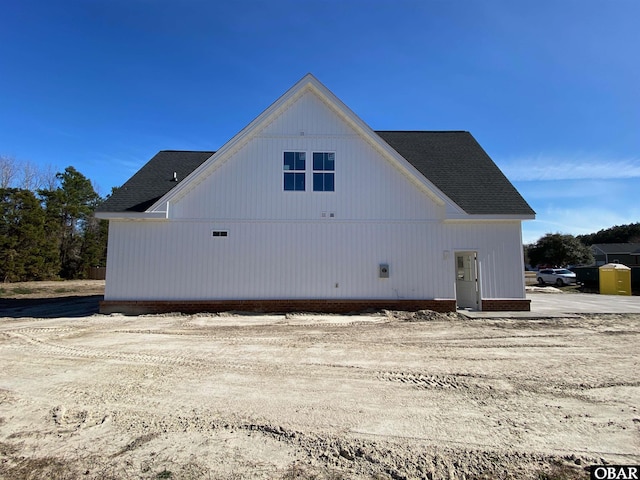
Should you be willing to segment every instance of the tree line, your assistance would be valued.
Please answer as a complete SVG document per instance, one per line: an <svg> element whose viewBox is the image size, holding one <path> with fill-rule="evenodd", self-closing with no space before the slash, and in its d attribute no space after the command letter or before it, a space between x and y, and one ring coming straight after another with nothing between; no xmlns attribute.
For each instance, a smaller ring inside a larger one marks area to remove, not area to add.
<svg viewBox="0 0 640 480"><path fill-rule="evenodd" d="M589 265L594 263L594 258L590 248L594 244L625 243L631 243L640 242L640 222L625 225L615 226L590 234L575 236L567 234L549 233L535 243L524 246L525 263L534 266L545 264L554 266L577 265Z"/></svg>
<svg viewBox="0 0 640 480"><path fill-rule="evenodd" d="M96 219L93 214L96 208L103 200L95 190L90 180L71 166L59 173L51 168L39 169L28 163L20 163L9 157L0 157L0 281L7 282L54 279L60 278L69 279L87 278L90 266L106 266L106 254L108 225L106 221Z"/></svg>
<svg viewBox="0 0 640 480"><path fill-rule="evenodd" d="M620 243L640 243L640 221L639 223L635 223L617 226L601 230L596 233L577 236L578 240L585 245Z"/></svg>

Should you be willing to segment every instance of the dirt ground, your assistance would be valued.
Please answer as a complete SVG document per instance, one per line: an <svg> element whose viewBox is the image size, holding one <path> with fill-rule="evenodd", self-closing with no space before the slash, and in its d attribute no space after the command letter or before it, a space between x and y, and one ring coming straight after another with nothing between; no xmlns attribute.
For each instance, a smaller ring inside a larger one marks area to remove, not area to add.
<svg viewBox="0 0 640 480"><path fill-rule="evenodd" d="M5 285L0 302L0 478L103 479L295 479L409 479L586 479L589 464L640 464L640 315L592 315L555 319L466 319L455 314L387 312L348 316L308 314L282 315L166 315L133 317L96 315L100 286L95 283L85 287L55 286L46 291L15 293Z"/></svg>

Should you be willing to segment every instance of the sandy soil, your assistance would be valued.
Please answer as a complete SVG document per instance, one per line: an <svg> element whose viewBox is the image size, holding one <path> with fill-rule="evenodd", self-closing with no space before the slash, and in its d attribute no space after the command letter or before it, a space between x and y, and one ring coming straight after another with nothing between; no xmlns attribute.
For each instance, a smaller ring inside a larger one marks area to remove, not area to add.
<svg viewBox="0 0 640 480"><path fill-rule="evenodd" d="M640 463L640 386L639 371L640 315L589 315L578 318L535 320L467 320L451 314L389 312L355 316L319 315L173 315L132 317L95 315L54 318L26 317L20 311L1 309L0 317L0 478L107 479L328 478L538 479L589 478L584 467L596 463Z"/></svg>

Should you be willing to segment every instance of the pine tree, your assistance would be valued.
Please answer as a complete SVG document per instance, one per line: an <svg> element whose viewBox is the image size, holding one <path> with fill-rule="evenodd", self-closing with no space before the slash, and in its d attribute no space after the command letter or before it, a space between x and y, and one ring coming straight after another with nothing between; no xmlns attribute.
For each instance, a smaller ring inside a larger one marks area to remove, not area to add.
<svg viewBox="0 0 640 480"><path fill-rule="evenodd" d="M80 253L80 275L82 279L89 271L90 267L106 267L106 262L108 227L108 222L105 220L99 220L94 217L90 217L85 224Z"/></svg>
<svg viewBox="0 0 640 480"><path fill-rule="evenodd" d="M60 276L68 279L84 277L86 273L84 269L86 265L82 257L85 230L91 221L94 210L101 200L88 179L73 167L69 166L61 173L55 174L60 184L56 190L43 190L39 192L45 205L48 231L56 240L59 252Z"/></svg>
<svg viewBox="0 0 640 480"><path fill-rule="evenodd" d="M56 275L57 265L49 263L47 259L54 257L56 252L46 233L45 224L45 214L40 203L33 193L28 190L12 188L8 189L0 189L0 281L16 281L39 280L50 278Z"/></svg>

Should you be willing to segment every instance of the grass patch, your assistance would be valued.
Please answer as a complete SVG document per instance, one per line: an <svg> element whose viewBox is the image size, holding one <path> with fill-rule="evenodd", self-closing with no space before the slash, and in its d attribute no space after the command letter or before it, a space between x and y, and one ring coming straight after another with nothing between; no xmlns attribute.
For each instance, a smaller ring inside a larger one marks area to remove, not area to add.
<svg viewBox="0 0 640 480"><path fill-rule="evenodd" d="M0 441L0 480L38 480L42 479L53 480L76 480L80 479L95 480L129 480L140 479L153 480L157 479L204 480L240 480L244 477L236 475L222 477L212 476L210 471L207 467L193 463L181 464L169 461L163 466L154 466L145 462L139 468L135 462L110 461L108 457L100 456L72 457L59 457L47 456L34 458L30 457L25 457L20 445L12 444ZM127 447L129 451L141 442L147 441L150 437L144 436L133 441ZM158 460L154 458L152 462Z"/></svg>
<svg viewBox="0 0 640 480"><path fill-rule="evenodd" d="M279 478L279 480L342 480L346 477L341 472L324 469L318 470L308 466L303 466L294 462L287 468ZM390 477L379 475L381 476L375 475L368 477L372 480L386 479Z"/></svg>
<svg viewBox="0 0 640 480"><path fill-rule="evenodd" d="M576 466L562 463L554 463L547 470L538 473L538 480L583 480L589 476L584 469Z"/></svg>
<svg viewBox="0 0 640 480"><path fill-rule="evenodd" d="M43 280L45 281L21 282L0 282L0 298L20 298L25 296L43 298L53 298L74 295L81 295L86 293L87 295L100 294L104 292L104 281L68 280L61 281Z"/></svg>
<svg viewBox="0 0 640 480"><path fill-rule="evenodd" d="M12 291L13 294L30 294L34 293L38 291L39 290L35 289L24 287L14 287Z"/></svg>
<svg viewBox="0 0 640 480"><path fill-rule="evenodd" d="M13 480L28 480L44 478L51 480L72 480L76 478L75 472L69 470L67 463L59 459L51 457L44 457L35 459L25 459L20 461L13 465L3 464L0 468L0 478L10 478Z"/></svg>

